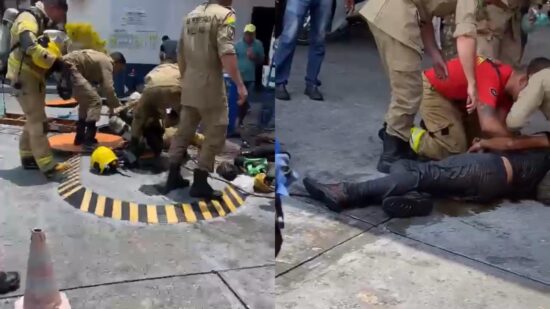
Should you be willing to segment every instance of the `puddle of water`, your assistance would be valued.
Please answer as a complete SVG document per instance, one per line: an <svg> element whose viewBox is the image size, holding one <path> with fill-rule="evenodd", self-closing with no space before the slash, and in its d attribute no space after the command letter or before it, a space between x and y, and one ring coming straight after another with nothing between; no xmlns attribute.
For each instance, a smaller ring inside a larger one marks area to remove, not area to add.
<svg viewBox="0 0 550 309"><path fill-rule="evenodd" d="M447 216L452 217L466 217L495 210L500 206L500 201L487 204L479 204L467 203L455 200L436 200L435 203L434 212L440 213Z"/></svg>

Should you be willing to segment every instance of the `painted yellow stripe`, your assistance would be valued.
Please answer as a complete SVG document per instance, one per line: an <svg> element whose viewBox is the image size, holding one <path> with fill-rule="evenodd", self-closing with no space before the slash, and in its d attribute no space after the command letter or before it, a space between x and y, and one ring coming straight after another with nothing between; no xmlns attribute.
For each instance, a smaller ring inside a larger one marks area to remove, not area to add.
<svg viewBox="0 0 550 309"><path fill-rule="evenodd" d="M64 184L70 181L77 179L79 180L80 176L79 178L80 175L78 173L73 175L68 176L64 183Z"/></svg>
<svg viewBox="0 0 550 309"><path fill-rule="evenodd" d="M236 212L236 209L232 202L225 192L224 191L223 197L222 197L225 203L230 210L232 212Z"/></svg>
<svg viewBox="0 0 550 309"><path fill-rule="evenodd" d="M80 185L77 186L68 192L63 195L62 197L65 199L69 197L77 191L81 189L82 188L84 188Z"/></svg>
<svg viewBox="0 0 550 309"><path fill-rule="evenodd" d="M113 200L112 218L120 220L121 218L121 211L122 205L121 207L122 202L119 200Z"/></svg>
<svg viewBox="0 0 550 309"><path fill-rule="evenodd" d="M187 222L196 222L197 220L197 219L190 204L182 204L182 206L184 213Z"/></svg>
<svg viewBox="0 0 550 309"><path fill-rule="evenodd" d="M92 193L90 190L86 189L80 206L80 210L85 211L83 212L88 212L90 202L92 194Z"/></svg>
<svg viewBox="0 0 550 309"><path fill-rule="evenodd" d="M73 181L66 183L65 183L58 188L58 192L61 194L65 193L67 190L68 189L73 187L77 185L80 185L80 182L77 180L73 180Z"/></svg>
<svg viewBox="0 0 550 309"><path fill-rule="evenodd" d="M106 198L107 197L99 195L97 199L96 207L95 210L95 214L98 216L103 217L104 215Z"/></svg>
<svg viewBox="0 0 550 309"><path fill-rule="evenodd" d="M129 221L135 223L137 223L139 218L138 211L138 204L134 203L130 203L129 206Z"/></svg>
<svg viewBox="0 0 550 309"><path fill-rule="evenodd" d="M205 220L211 219L212 217L212 216L207 207L207 204L205 202L201 201L200 200L199 205L200 209L203 216Z"/></svg>
<svg viewBox="0 0 550 309"><path fill-rule="evenodd" d="M237 202L240 207L244 202L243 200L237 192L230 186L227 187L227 188L230 193L231 191L231 193Z"/></svg>
<svg viewBox="0 0 550 309"><path fill-rule="evenodd" d="M226 215L226 214L221 205L218 201L214 200L213 199L212 203L218 212L221 217L222 215L222 217Z"/></svg>
<svg viewBox="0 0 550 309"><path fill-rule="evenodd" d="M177 215L176 214L174 205L166 205L165 208L166 212L167 222L169 224L178 223Z"/></svg>
<svg viewBox="0 0 550 309"><path fill-rule="evenodd" d="M158 223L157 208L157 206L155 205L147 205L147 222L150 223Z"/></svg>

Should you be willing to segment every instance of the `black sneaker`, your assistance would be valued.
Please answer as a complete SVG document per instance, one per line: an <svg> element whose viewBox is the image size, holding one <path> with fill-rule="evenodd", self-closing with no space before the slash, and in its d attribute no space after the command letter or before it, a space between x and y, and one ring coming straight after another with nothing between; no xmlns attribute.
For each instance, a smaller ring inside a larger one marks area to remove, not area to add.
<svg viewBox="0 0 550 309"><path fill-rule="evenodd" d="M16 272L0 272L0 294L4 294L9 293L15 291L19 289L20 283L20 277L18 273Z"/></svg>
<svg viewBox="0 0 550 309"><path fill-rule="evenodd" d="M324 99L322 94L317 86L307 86L304 93L312 100L319 101L323 101Z"/></svg>
<svg viewBox="0 0 550 309"><path fill-rule="evenodd" d="M279 84L281 85L277 85L275 89L275 95L276 99L285 101L289 101L291 99L290 95L287 90L285 85L283 84Z"/></svg>
<svg viewBox="0 0 550 309"><path fill-rule="evenodd" d="M417 193L410 193L403 196L392 196L384 199L382 204L382 208L385 213L391 218L405 218L421 216L427 216L432 212L433 208L433 202L428 196L423 196Z"/></svg>

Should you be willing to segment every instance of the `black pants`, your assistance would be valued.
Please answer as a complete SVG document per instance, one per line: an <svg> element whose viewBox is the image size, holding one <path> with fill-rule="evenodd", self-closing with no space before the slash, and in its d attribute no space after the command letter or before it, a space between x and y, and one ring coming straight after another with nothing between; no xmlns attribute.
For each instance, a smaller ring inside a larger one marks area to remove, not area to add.
<svg viewBox="0 0 550 309"><path fill-rule="evenodd" d="M483 153L478 154L468 153L449 157L440 161L420 162L405 160L399 161L394 164L388 176L359 183L346 183L345 186L351 203L357 206L368 204L379 204L386 197L403 195L409 192L416 191L439 197L459 197L467 201L485 202L504 197L509 191L505 168L501 158L499 154Z"/></svg>

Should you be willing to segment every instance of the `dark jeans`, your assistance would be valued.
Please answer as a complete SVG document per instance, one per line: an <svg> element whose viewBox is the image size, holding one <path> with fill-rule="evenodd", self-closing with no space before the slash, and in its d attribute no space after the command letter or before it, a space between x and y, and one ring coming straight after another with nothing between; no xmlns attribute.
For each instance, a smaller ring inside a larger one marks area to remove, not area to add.
<svg viewBox="0 0 550 309"><path fill-rule="evenodd" d="M388 176L359 183L345 183L348 195L352 204L359 206L366 203L371 204L380 204L385 197L403 195L409 192L416 191L439 197L459 197L466 201L486 202L506 196L510 189L507 183L505 168L500 155L489 153L468 153L449 157L441 161L419 162L407 160L398 161L393 166Z"/></svg>
<svg viewBox="0 0 550 309"><path fill-rule="evenodd" d="M287 84L290 74L292 63L297 41L298 34L303 25L306 14L309 11L311 19L310 40L306 79L306 84L315 86L320 85L318 77L325 54L325 43L326 27L329 21L332 11L332 0L287 0L284 16L283 27L278 46L274 56L274 61L276 65L276 84Z"/></svg>

